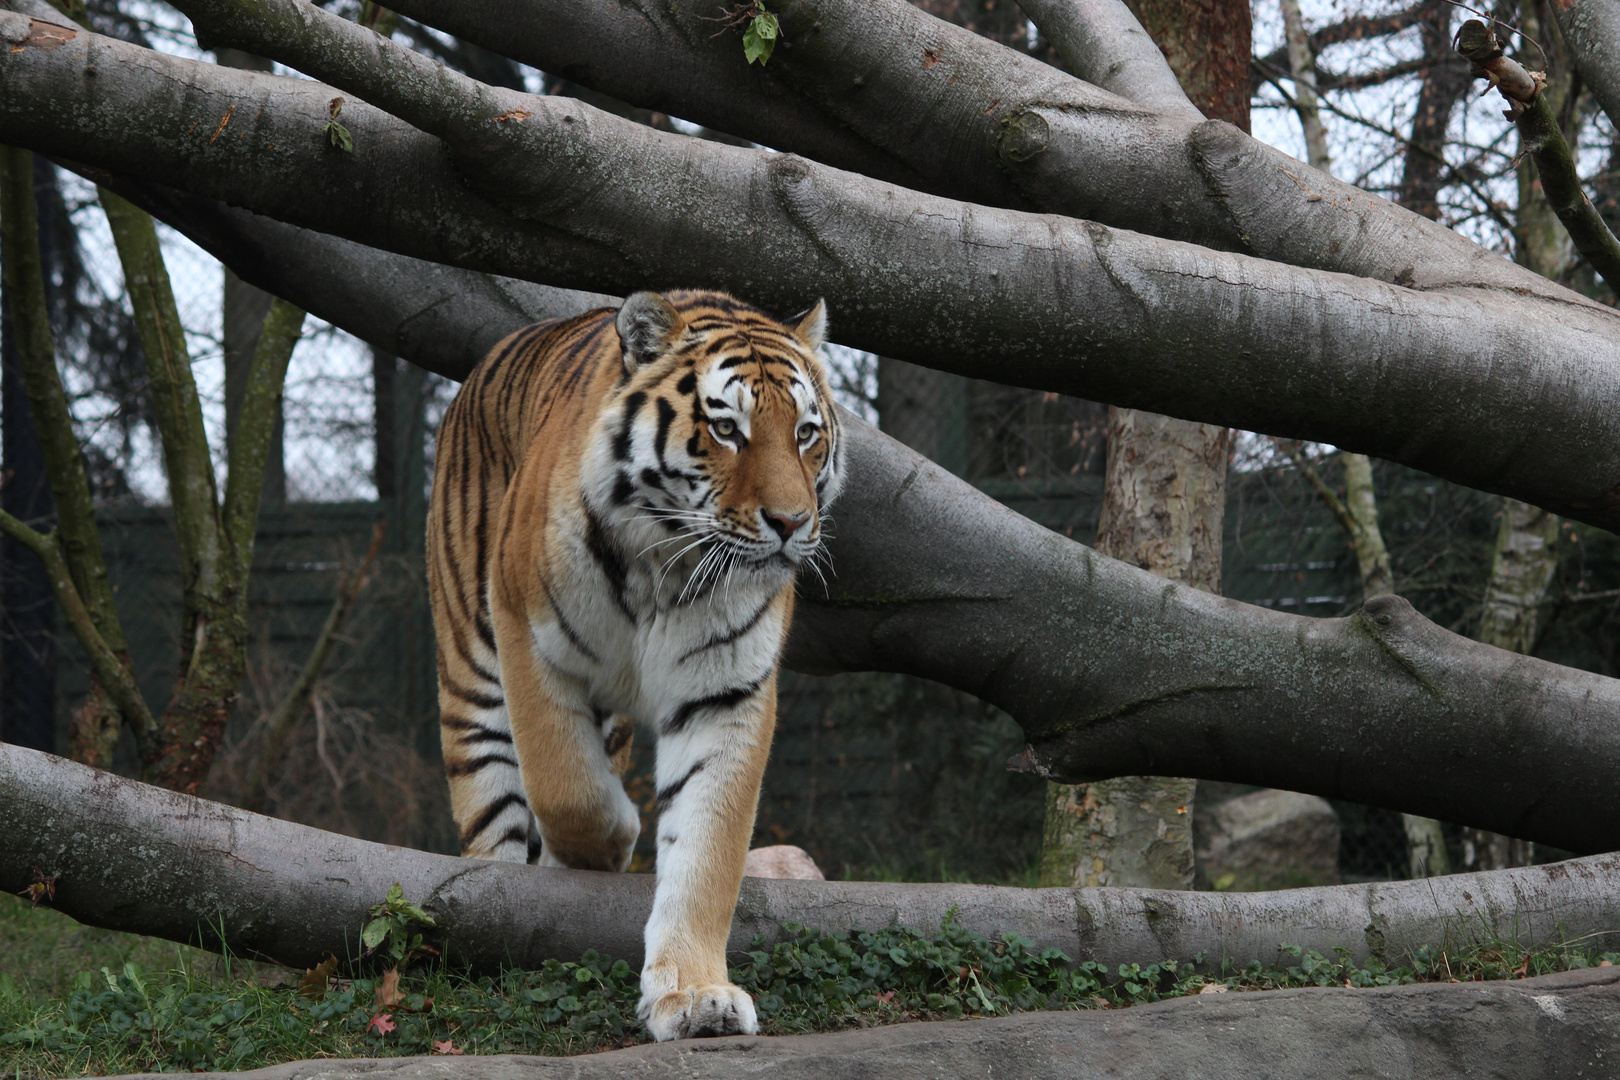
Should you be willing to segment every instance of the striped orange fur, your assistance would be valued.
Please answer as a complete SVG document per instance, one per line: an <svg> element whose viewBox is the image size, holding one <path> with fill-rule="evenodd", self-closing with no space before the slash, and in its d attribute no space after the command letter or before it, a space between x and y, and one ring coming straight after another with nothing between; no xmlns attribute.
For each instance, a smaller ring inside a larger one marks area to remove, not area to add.
<svg viewBox="0 0 1620 1080"><path fill-rule="evenodd" d="M757 1031L752 1001L727 981L724 951L774 724L776 662L791 619L794 574L819 549L822 516L842 482L838 419L818 350L825 332L822 304L789 325L721 292L636 293L620 307L526 327L502 341L468 378L440 427L428 538L430 581L437 638L443 751L464 854L577 868L624 870L640 828L638 814L621 787L634 724L657 734L658 886L646 936L641 1015L656 1039Z"/></svg>

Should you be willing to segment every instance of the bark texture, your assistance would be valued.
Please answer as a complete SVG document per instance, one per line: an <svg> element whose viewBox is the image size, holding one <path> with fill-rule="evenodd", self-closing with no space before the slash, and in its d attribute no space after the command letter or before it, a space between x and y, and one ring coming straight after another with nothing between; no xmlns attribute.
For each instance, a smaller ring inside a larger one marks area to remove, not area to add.
<svg viewBox="0 0 1620 1080"><path fill-rule="evenodd" d="M1153 773L1253 783L1428 814L1585 851L1620 848L1620 797L1608 779L1620 771L1620 682L1508 653L1446 633L1394 597L1380 598L1351 619L1315 620L1208 596L1109 559L1031 523L853 418L848 418L852 483L841 500L832 587L804 586L786 661L800 671L890 670L918 674L976 694L1011 712L1039 744L1024 763L1070 780ZM416 262L175 194L153 193L170 218L253 281L444 375L461 378L497 339L531 319L575 312L603 300ZM1564 777L1551 791L1535 778Z"/></svg>
<svg viewBox="0 0 1620 1080"><path fill-rule="evenodd" d="M1132 410L1110 409L1107 468L1097 550L1163 578L1217 594L1220 590L1220 548L1229 442L1228 430ZM1112 885L1172 889L1191 889L1194 873L1192 816L1196 779L1129 776L1078 787L1054 784L1048 789L1041 876L1042 884Z"/></svg>
<svg viewBox="0 0 1620 1080"><path fill-rule="evenodd" d="M1038 1013L966 1022L914 1024L830 1034L774 1038L750 1036L643 1046L573 1059L522 1057L407 1058L350 1062L298 1062L236 1075L253 1080L602 1080L626 1076L741 1080L765 1075L802 1080L918 1080L949 1076L1017 1077L1028 1080L1163 1080L1170 1077L1325 1076L1423 1077L1427 1080L1562 1080L1593 1075L1620 1053L1620 973L1599 968L1507 983L1431 985L1377 989L1315 989L1198 996L1113 1011Z"/></svg>
<svg viewBox="0 0 1620 1080"><path fill-rule="evenodd" d="M245 283L227 268L223 272L223 349L225 370L227 455L234 444L252 359L263 323L270 310L272 295ZM284 425L279 402L275 411L275 430L264 468L264 501L274 503L285 502L286 484L284 453ZM215 51L218 64L242 70L268 72L274 68L270 61L239 50L222 49Z"/></svg>
<svg viewBox="0 0 1620 1080"><path fill-rule="evenodd" d="M80 33L56 46L0 53L0 137L152 179L183 177L191 190L417 256L612 292L677 280L728 287L783 311L825 294L846 342L901 359L1219 424L1313 438L1411 463L1472 486L1520 495L1590 521L1620 523L1620 372L1613 315L1437 228L1432 232L1370 198L1282 159L1238 183L1219 162L1263 154L1227 125L1209 128L1203 172L1262 245L1339 237L1370 274L1434 287L1423 290L1313 271L1063 219L957 204L826 169L790 155L770 155L662 134L565 101L483 90L448 104L387 102L448 138L468 157L457 169L434 137L354 102L343 113L361 149L345 155L308 136L324 127L331 89L193 64ZM446 75L425 80L368 65L379 48L336 37L293 58L375 101L385 85L443 88ZM1291 205L1333 217L1324 227L1268 239ZM5 16L0 35L20 45L33 23ZM418 178L386 201L367 195L403 174ZM209 139L228 113L236 133ZM527 111L519 127L490 117ZM1539 438L1552 425L1569 433L1559 441ZM463 176L479 177L481 196L463 187ZM1067 172L1060 187L1087 189Z"/></svg>
<svg viewBox="0 0 1620 1080"><path fill-rule="evenodd" d="M1603 0L1554 0L1552 11L1584 82L1614 124L1620 128L1620 88L1620 10Z"/></svg>
<svg viewBox="0 0 1620 1080"><path fill-rule="evenodd" d="M1109 410L1106 472L1097 550L1169 579L1219 594L1226 475L1230 437L1224 428L1114 407ZM1183 889L1192 888L1195 866L1192 829L1195 778L1123 777L1077 788L1049 787L1041 863L1043 884L1091 884ZM1247 129L1251 24L1247 0L1191 5L1171 0L1136 0L1132 9L1163 51L1186 96L1207 116Z"/></svg>
<svg viewBox="0 0 1620 1080"><path fill-rule="evenodd" d="M35 751L0 744L0 887L15 892L33 881L33 867L57 878L54 906L84 923L220 948L222 931L234 952L307 968L328 951L347 958L366 912L396 882L436 917L448 959L488 973L504 966L532 967L592 949L640 965L644 923L653 898L653 876L547 869L442 856L355 840L138 783ZM834 931L886 926L931 930L954 908L961 925L990 937L1012 930L1042 947L1113 965L1167 958L1274 962L1285 943L1327 954L1341 946L1358 962L1375 955L1394 961L1421 946L1500 938L1547 944L1590 934L1587 943L1608 948L1620 923L1620 854L1427 881L1310 888L1268 893L1198 893L1106 888L1026 889L987 886L745 879L728 947L741 953L757 934L774 941L788 922Z"/></svg>

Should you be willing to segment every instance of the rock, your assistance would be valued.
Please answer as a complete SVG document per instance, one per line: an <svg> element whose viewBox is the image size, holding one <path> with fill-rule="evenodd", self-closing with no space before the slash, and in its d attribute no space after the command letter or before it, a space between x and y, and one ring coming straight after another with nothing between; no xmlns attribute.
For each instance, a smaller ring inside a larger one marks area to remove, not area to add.
<svg viewBox="0 0 1620 1080"><path fill-rule="evenodd" d="M812 858L804 849L793 845L774 845L749 850L746 860L744 872L746 877L812 880L825 880L824 875Z"/></svg>
<svg viewBox="0 0 1620 1080"><path fill-rule="evenodd" d="M1338 870L1339 822L1330 804L1320 797L1278 790L1262 790L1220 802L1195 804L1195 835L1200 876L1218 890L1253 891L1341 883Z"/></svg>
<svg viewBox="0 0 1620 1080"><path fill-rule="evenodd" d="M1395 1080L1551 1080L1611 1076L1620 1057L1620 969L1612 966L1508 982L1433 984L1365 989L1323 988L1201 995L1124 1009L1022 1014L994 1019L907 1024L815 1035L695 1039L566 1058L477 1056L305 1061L235 1075L245 1080L606 1080L619 1077L722 1080L927 1080L940 1077L1002 1077L1035 1080L1180 1080L1188 1078L1380 1077Z"/></svg>

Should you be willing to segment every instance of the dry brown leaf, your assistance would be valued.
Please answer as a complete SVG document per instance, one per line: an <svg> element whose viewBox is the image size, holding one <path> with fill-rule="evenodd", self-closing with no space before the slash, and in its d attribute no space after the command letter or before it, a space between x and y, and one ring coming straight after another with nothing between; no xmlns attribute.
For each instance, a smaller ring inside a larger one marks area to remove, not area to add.
<svg viewBox="0 0 1620 1080"><path fill-rule="evenodd" d="M400 971L396 966L384 973L376 988L376 999L374 1009L378 1013L396 1008L404 999L405 995L399 990Z"/></svg>
<svg viewBox="0 0 1620 1080"><path fill-rule="evenodd" d="M329 982L336 970L337 960L335 956L328 952L323 960L313 968L307 969L299 984L298 994L307 998L320 999L326 993Z"/></svg>

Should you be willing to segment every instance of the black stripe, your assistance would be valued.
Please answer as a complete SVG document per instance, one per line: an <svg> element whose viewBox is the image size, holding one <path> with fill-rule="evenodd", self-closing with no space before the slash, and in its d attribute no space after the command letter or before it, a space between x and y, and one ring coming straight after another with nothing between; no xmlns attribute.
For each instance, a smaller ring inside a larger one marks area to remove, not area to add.
<svg viewBox="0 0 1620 1080"><path fill-rule="evenodd" d="M452 639L458 656L476 675L487 682L499 685L500 681L496 674L487 670L472 654L463 635L454 632Z"/></svg>
<svg viewBox="0 0 1620 1080"><path fill-rule="evenodd" d="M676 412L673 406L665 399L661 397L656 400L657 418L657 428L655 438L655 455L661 466L664 462L665 450L671 425L676 416Z"/></svg>
<svg viewBox="0 0 1620 1080"><path fill-rule="evenodd" d="M757 625L775 601L775 596L765 602L746 622L733 630L712 638L703 644L690 650L679 658L678 663L682 663L701 652L733 642L745 635Z"/></svg>
<svg viewBox="0 0 1620 1080"><path fill-rule="evenodd" d="M481 641L493 652L498 652L492 625L489 619L489 612L483 596L483 591L480 589L479 609L474 618L475 629ZM480 674L493 679L493 675L488 675L479 667Z"/></svg>
<svg viewBox="0 0 1620 1080"><path fill-rule="evenodd" d="M582 654L593 662L600 662L600 658L583 640L566 618L548 584L541 578L542 588L548 603L557 619L559 627L569 642Z"/></svg>
<svg viewBox="0 0 1620 1080"><path fill-rule="evenodd" d="M678 393L685 394L689 394L693 393L696 387L696 374L690 371L678 381L675 388Z"/></svg>
<svg viewBox="0 0 1620 1080"><path fill-rule="evenodd" d="M636 413L648 397L643 391L635 391L627 396L624 403L622 424L615 436L612 445L613 454L616 460L625 461L630 457L632 430L632 422Z"/></svg>
<svg viewBox="0 0 1620 1080"><path fill-rule="evenodd" d="M513 826L513 827L508 829L495 846L509 842L516 842L527 843L528 839L528 830Z"/></svg>
<svg viewBox="0 0 1620 1080"><path fill-rule="evenodd" d="M476 820L460 833L460 838L463 848L490 826L497 817L508 808L514 805L522 806L526 811L528 806L525 798L520 793L508 792L486 807ZM523 839L526 834L520 834L519 839Z"/></svg>
<svg viewBox="0 0 1620 1080"><path fill-rule="evenodd" d="M691 779L706 766L708 758L700 760L691 767L685 775L665 789L657 793L656 800L656 808L661 814L681 792Z"/></svg>
<svg viewBox="0 0 1620 1080"><path fill-rule="evenodd" d="M441 686L449 693L456 698L480 708L491 709L504 705L504 697L494 695L465 687L445 675L441 675Z"/></svg>
<svg viewBox="0 0 1620 1080"><path fill-rule="evenodd" d="M537 863L542 853L543 847L542 843L538 835L531 832L527 837L527 862L532 865Z"/></svg>
<svg viewBox="0 0 1620 1080"><path fill-rule="evenodd" d="M746 686L730 688L713 695L683 703L660 727L663 733L671 734L681 732L697 712L707 709L720 709L733 707L752 697L763 683L762 679Z"/></svg>
<svg viewBox="0 0 1620 1080"><path fill-rule="evenodd" d="M517 767L518 763L512 758L503 754L494 753L462 762L447 763L445 770L447 777L455 777L473 774L492 764L503 764Z"/></svg>
<svg viewBox="0 0 1620 1080"><path fill-rule="evenodd" d="M621 471L616 475L614 486L610 495L610 501L616 506L624 506L629 504L635 495L636 489L628 474Z"/></svg>
<svg viewBox="0 0 1620 1080"><path fill-rule="evenodd" d="M462 745L470 745L483 742L497 742L512 744L512 738L509 733L486 727L473 721L451 716L445 716L441 718L441 726L454 731L474 733L457 740Z"/></svg>
<svg viewBox="0 0 1620 1080"><path fill-rule="evenodd" d="M609 581L616 604L628 620L635 622L636 618L630 607L626 596L627 568L621 554L608 538L605 529L596 513L587 506L586 511L586 548Z"/></svg>

